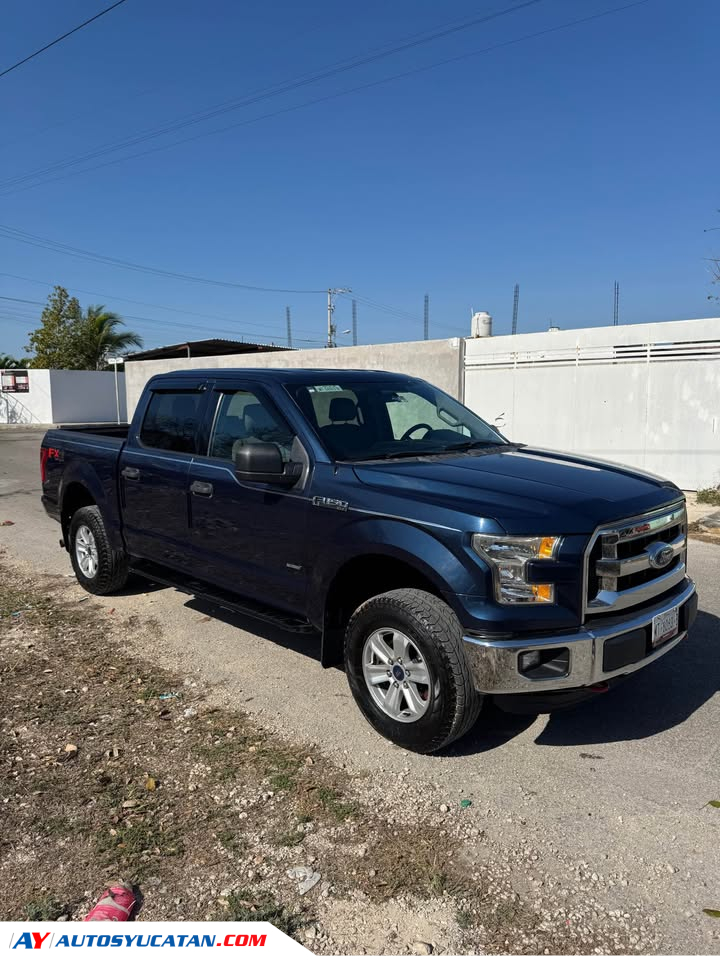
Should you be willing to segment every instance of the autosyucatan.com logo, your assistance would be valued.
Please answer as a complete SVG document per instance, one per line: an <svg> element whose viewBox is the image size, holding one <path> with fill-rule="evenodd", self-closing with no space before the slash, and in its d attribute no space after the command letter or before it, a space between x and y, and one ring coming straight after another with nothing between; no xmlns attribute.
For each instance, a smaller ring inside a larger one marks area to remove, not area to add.
<svg viewBox="0 0 720 960"><path fill-rule="evenodd" d="M233 947L265 947L267 935L249 932L223 933L219 934L209 933L160 933L144 934L93 932L79 934L35 931L23 931L12 936L10 946L12 950L30 950L91 947L98 948L134 948L139 947L162 948L203 948L216 946Z"/></svg>

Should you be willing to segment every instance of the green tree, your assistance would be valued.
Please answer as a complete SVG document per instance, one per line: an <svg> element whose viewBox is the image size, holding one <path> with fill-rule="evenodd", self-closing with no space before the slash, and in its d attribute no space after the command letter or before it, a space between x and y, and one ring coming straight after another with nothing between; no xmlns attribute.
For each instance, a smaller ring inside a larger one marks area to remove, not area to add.
<svg viewBox="0 0 720 960"><path fill-rule="evenodd" d="M64 287L56 286L48 298L48 302L42 313L40 326L30 334L28 349L35 354L30 365L36 368L103 370L107 365L107 357L126 352L130 347L142 347L142 338L134 332L122 329L125 322L115 313L106 309L103 305L89 306L84 314L78 300L70 295Z"/></svg>
<svg viewBox="0 0 720 960"><path fill-rule="evenodd" d="M28 363L6 354L0 354L0 369L25 369Z"/></svg>
<svg viewBox="0 0 720 960"><path fill-rule="evenodd" d="M66 289L57 284L48 298L48 302L41 315L40 326L31 333L27 349L34 355L29 365L35 368L68 369L78 369L83 367L78 361L76 345L79 325L82 315L80 304L76 297L71 297Z"/></svg>
<svg viewBox="0 0 720 960"><path fill-rule="evenodd" d="M78 326L78 352L84 369L103 370L107 365L107 358L126 352L132 347L141 347L143 343L142 338L132 331L119 329L125 325L123 319L114 312L106 310L104 305L94 305L87 308Z"/></svg>

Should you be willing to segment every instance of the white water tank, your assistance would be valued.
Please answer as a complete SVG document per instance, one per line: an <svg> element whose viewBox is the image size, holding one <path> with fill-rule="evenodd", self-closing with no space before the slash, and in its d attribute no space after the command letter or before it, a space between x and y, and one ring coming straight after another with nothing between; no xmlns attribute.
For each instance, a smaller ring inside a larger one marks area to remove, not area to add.
<svg viewBox="0 0 720 960"><path fill-rule="evenodd" d="M490 314L485 311L474 312L471 319L471 337L476 338L492 336L492 318Z"/></svg>

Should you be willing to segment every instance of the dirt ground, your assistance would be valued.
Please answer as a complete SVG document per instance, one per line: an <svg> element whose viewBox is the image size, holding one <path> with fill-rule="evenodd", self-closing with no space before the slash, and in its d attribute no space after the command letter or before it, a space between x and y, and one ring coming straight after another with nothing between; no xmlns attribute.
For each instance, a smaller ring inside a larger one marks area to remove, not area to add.
<svg viewBox="0 0 720 960"><path fill-rule="evenodd" d="M292 742L261 727L257 718L219 706L200 681L145 663L130 652L163 632L161 623L116 611L68 588L67 577L36 575L0 552L0 889L4 890L0 920L81 919L101 890L117 878L136 883L143 898L138 920L268 919L319 954L533 953L645 953L660 950L655 917L627 903L627 880L617 875L618 904L615 909L594 899L589 865L576 861L570 880L541 870L531 841L520 849L497 846L469 816L470 801L459 798L442 805L402 802L402 771L397 797L377 792L372 781L302 742Z"/></svg>

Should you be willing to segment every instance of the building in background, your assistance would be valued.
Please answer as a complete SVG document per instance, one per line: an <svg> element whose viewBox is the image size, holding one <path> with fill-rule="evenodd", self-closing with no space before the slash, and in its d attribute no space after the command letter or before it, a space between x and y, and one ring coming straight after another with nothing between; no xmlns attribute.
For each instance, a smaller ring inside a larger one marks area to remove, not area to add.
<svg viewBox="0 0 720 960"><path fill-rule="evenodd" d="M9 369L0 371L0 425L42 425L84 423L113 423L125 421L127 417L124 374L119 371L117 392L114 372L36 369L21 370Z"/></svg>
<svg viewBox="0 0 720 960"><path fill-rule="evenodd" d="M184 342L136 352L128 354L126 359L133 362L147 360L236 355L255 354L271 352L287 351L291 348L274 345L212 338L201 340Z"/></svg>

